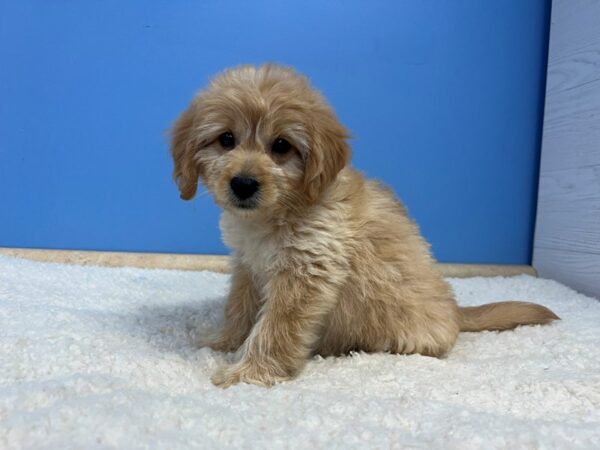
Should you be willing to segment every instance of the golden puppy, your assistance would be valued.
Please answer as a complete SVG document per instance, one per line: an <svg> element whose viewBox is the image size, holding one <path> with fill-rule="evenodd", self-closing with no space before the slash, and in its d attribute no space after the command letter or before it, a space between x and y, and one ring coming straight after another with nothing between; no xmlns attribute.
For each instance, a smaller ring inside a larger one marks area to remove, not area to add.
<svg viewBox="0 0 600 450"><path fill-rule="evenodd" d="M348 134L322 96L310 87L308 80L290 69L273 65L259 67L245 66L228 70L216 77L205 91L200 92L173 126L171 151L174 161L174 175L183 199L189 200L195 195L200 178L223 210L220 224L225 243L233 249L233 270L231 290L225 308L225 323L220 333L203 344L227 352L238 350L238 361L217 371L211 381L223 388L242 381L266 386L296 376L312 354L340 355L356 349L369 352L414 353L439 357L447 353L453 346L460 331L503 330L526 324L544 324L559 318L544 306L520 302L505 302L466 308L457 307L451 288L438 273L427 243L392 192L375 181L366 179L349 166Z"/></svg>

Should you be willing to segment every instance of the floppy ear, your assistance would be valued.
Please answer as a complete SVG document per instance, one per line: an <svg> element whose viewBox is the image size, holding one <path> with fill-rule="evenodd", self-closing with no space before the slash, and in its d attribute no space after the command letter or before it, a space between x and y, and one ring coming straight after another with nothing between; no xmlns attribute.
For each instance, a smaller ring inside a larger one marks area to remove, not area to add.
<svg viewBox="0 0 600 450"><path fill-rule="evenodd" d="M315 114L312 136L312 144L307 156L305 166L304 189L310 202L314 203L331 183L335 180L338 174L347 164L350 158L350 151L347 141L349 136L347 131L338 121L331 111L324 111L319 114Z"/></svg>
<svg viewBox="0 0 600 450"><path fill-rule="evenodd" d="M197 188L199 173L197 165L193 159L194 153L194 140L192 136L194 117L192 105L186 111L182 113L175 123L170 133L171 137L171 145L170 150L174 162L173 177L178 185L180 192L180 197L185 200L189 200L193 198L196 192Z"/></svg>

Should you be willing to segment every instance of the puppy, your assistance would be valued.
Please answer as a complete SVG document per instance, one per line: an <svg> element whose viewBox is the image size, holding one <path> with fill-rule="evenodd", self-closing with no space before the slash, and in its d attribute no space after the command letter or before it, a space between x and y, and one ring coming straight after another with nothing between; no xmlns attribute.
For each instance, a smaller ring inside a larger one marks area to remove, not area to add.
<svg viewBox="0 0 600 450"><path fill-rule="evenodd" d="M216 371L211 381L222 388L241 382L267 386L296 376L311 355L342 355L351 351L413 353L441 357L452 348L460 331L505 330L528 324L545 324L559 318L544 306L521 302L503 302L474 307L458 307L451 289L438 272L427 244L395 195L376 181L368 180L349 166L348 132L338 121L333 110L305 78L288 68L268 64L261 67L244 66L230 69L217 76L204 91L200 91L173 126L171 147L175 177L183 199L193 199L200 179L223 209L220 225L225 243L233 250L233 272L222 331L203 344L216 350L237 353L237 362Z"/></svg>

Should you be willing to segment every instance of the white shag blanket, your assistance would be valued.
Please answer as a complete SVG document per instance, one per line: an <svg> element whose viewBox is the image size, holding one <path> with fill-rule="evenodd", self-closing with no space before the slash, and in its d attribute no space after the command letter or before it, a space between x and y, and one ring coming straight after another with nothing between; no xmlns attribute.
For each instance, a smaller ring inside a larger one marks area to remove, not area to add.
<svg viewBox="0 0 600 450"><path fill-rule="evenodd" d="M346 357L312 359L298 379L267 389L243 384L224 390L212 386L208 377L226 356L193 345L197 330L218 325L229 280L227 275L205 272L80 267L29 261L0 256L0 449L29 448L60 449L133 448L433 448L446 449L507 448L600 448L600 303L555 282L531 277L450 279L462 306L508 299L534 300L553 309L564 320L546 327L524 327L508 332L463 333L451 354L445 359L384 354L356 354Z"/></svg>

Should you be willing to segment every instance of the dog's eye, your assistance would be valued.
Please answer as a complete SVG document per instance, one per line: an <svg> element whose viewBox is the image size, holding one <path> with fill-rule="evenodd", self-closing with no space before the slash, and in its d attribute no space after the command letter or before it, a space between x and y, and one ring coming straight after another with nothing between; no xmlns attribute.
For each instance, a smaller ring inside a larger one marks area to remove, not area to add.
<svg viewBox="0 0 600 450"><path fill-rule="evenodd" d="M278 154L282 155L288 153L291 149L292 147L290 143L286 140L282 138L277 138L272 145L272 152Z"/></svg>
<svg viewBox="0 0 600 450"><path fill-rule="evenodd" d="M221 146L225 149L233 149L235 146L235 139L232 133L230 132L226 132L219 135L218 139Z"/></svg>

